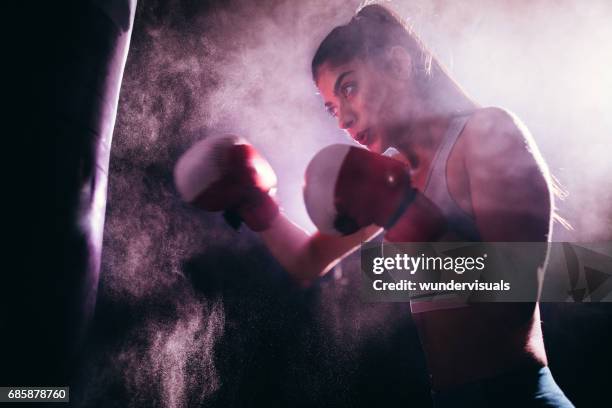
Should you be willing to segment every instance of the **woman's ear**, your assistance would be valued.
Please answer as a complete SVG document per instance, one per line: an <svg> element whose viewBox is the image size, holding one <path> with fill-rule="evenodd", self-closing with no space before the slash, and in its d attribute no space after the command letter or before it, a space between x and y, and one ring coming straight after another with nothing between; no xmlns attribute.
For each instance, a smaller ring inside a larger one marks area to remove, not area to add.
<svg viewBox="0 0 612 408"><path fill-rule="evenodd" d="M398 46L393 46L388 50L387 55L389 65L390 73L398 79L402 79L405 80L410 78L412 73L412 59L408 52L404 47Z"/></svg>

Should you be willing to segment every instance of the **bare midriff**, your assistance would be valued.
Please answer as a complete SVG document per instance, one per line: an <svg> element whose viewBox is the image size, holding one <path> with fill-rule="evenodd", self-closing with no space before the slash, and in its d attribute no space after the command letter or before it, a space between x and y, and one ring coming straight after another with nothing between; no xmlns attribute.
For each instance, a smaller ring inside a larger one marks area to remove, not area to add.
<svg viewBox="0 0 612 408"><path fill-rule="evenodd" d="M437 310L413 314L426 357L433 390L442 390L470 382L486 379L523 366L534 366L539 367L547 365L541 330L538 305L534 303L481 303L454 309Z"/></svg>

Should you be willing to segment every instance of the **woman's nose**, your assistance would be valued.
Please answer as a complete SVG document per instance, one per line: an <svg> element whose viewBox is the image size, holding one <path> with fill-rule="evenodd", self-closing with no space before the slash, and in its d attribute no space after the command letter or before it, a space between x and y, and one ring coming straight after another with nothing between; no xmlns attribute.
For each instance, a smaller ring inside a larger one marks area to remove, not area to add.
<svg viewBox="0 0 612 408"><path fill-rule="evenodd" d="M340 112L339 118L339 122L341 129L349 129L354 126L355 122L356 122L356 118L353 112L349 110L345 110L343 108Z"/></svg>

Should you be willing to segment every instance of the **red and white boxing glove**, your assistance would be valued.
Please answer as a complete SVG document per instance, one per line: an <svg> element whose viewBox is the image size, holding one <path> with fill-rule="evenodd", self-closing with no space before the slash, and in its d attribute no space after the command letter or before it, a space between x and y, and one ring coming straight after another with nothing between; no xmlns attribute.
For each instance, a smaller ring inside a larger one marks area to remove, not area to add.
<svg viewBox="0 0 612 408"><path fill-rule="evenodd" d="M267 161L248 142L234 135L225 135L217 137L210 137L198 142L182 155L175 167L174 172L175 185L183 200L207 211L225 211L226 219L237 228L242 220L253 231L262 231L268 228L279 212L278 206L270 194L277 181L275 173ZM236 223L236 215L241 217Z"/></svg>
<svg viewBox="0 0 612 408"><path fill-rule="evenodd" d="M313 222L321 232L329 234L351 234L364 227L374 224L387 229L386 239L392 241L427 241L439 236L446 226L445 220L438 208L412 186L410 174L404 164L400 161L349 145L334 144L323 149L310 161L306 171L304 191L304 197L307 210Z"/></svg>

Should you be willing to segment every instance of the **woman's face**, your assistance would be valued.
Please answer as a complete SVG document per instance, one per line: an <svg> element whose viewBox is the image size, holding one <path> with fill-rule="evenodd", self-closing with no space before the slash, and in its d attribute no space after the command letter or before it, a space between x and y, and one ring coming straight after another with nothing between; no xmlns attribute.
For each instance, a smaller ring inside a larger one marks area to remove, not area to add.
<svg viewBox="0 0 612 408"><path fill-rule="evenodd" d="M400 118L398 95L398 81L379 67L375 67L370 63L358 57L349 62L335 67L327 62L319 66L316 84L324 100L325 107L330 114L337 119L340 128L346 130L353 139L375 153L383 153L391 144L390 129L394 128Z"/></svg>

